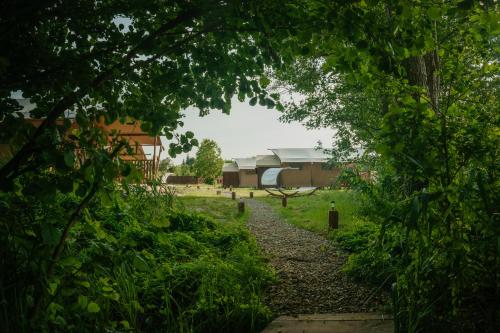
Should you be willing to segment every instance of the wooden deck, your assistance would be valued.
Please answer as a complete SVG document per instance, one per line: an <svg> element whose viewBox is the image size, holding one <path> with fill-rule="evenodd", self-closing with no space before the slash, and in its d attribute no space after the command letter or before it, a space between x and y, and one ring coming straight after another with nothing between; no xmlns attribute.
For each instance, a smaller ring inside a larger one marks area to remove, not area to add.
<svg viewBox="0 0 500 333"><path fill-rule="evenodd" d="M394 330L392 318L387 315L372 313L348 313L344 314L317 314L290 316L281 316L277 318L264 329L261 333L392 333Z"/></svg>

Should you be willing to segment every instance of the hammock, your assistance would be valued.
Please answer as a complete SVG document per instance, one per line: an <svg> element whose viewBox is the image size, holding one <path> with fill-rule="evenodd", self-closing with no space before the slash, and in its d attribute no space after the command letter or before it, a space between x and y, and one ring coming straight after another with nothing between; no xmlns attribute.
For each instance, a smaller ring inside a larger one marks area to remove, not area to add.
<svg viewBox="0 0 500 333"><path fill-rule="evenodd" d="M287 168L270 168L264 171L261 178L261 184L264 186L272 186L272 188L268 188L264 187L264 190L272 196L283 197L294 197L311 195L318 190L318 187L301 187L291 192L285 192L286 190L278 186L278 177L281 171L288 169L294 169L287 166Z"/></svg>
<svg viewBox="0 0 500 333"><path fill-rule="evenodd" d="M295 190L292 191L294 192L285 192L285 190L281 188L264 188L264 190L272 196L283 197L283 196L288 197L310 196L311 195L315 193L319 188L317 187L302 187ZM277 192L272 192L275 191Z"/></svg>

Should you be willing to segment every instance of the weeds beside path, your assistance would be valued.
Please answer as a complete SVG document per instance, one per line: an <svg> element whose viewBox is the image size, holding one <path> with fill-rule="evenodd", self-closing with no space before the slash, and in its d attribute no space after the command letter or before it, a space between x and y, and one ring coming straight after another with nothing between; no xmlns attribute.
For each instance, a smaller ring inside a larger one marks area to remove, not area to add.
<svg viewBox="0 0 500 333"><path fill-rule="evenodd" d="M276 315L289 314L365 312L380 310L381 306L387 302L386 296L374 295L372 289L353 283L341 270L346 260L346 255L329 241L318 234L292 226L281 219L272 207L260 201L252 200L246 200L251 212L248 222L249 229L255 236L259 245L266 255L270 257L271 265L276 269L279 279L278 283L272 287L267 297L266 301Z"/></svg>

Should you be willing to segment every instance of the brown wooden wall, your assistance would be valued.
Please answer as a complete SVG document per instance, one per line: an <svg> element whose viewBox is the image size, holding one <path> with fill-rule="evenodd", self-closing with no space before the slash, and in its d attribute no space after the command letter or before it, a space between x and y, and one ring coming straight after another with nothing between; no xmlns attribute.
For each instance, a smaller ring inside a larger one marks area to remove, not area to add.
<svg viewBox="0 0 500 333"><path fill-rule="evenodd" d="M239 173L237 172L223 172L222 183L224 187L230 187L230 186L234 187L238 187L239 185Z"/></svg>
<svg viewBox="0 0 500 333"><path fill-rule="evenodd" d="M239 173L239 187L257 187L258 185L258 181L257 174L255 170L240 170Z"/></svg>
<svg viewBox="0 0 500 333"><path fill-rule="evenodd" d="M339 169L335 168L329 170L327 169L323 169L323 163L303 163L299 164L293 163L294 164L283 163L283 167L299 167L301 170L283 170L280 176L281 186L284 187L324 187L332 185L339 174Z"/></svg>
<svg viewBox="0 0 500 333"><path fill-rule="evenodd" d="M198 182L198 178L194 176L183 176L169 175L166 180L167 184L197 184Z"/></svg>

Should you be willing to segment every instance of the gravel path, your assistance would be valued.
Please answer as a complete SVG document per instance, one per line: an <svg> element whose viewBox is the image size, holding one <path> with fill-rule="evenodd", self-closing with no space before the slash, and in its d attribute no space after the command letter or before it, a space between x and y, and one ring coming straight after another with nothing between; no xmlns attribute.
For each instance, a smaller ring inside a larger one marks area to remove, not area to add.
<svg viewBox="0 0 500 333"><path fill-rule="evenodd" d="M266 204L255 200L245 200L251 211L248 223L249 230L254 234L259 245L270 260L271 265L276 269L279 279L278 283L272 287L266 301L276 315L291 314L366 312L378 311L382 303L387 303L387 296L372 296L374 290L357 284L350 280L341 270L346 260L346 254L339 250L329 241L319 235L293 226L284 222L272 208Z"/></svg>

